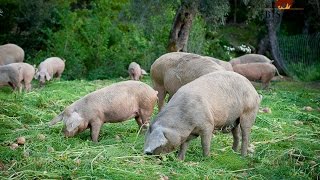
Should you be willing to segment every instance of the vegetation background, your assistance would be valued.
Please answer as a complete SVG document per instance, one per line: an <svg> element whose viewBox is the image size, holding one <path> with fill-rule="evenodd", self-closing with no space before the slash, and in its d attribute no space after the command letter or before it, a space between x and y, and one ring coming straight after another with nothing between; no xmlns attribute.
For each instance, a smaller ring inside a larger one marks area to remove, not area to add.
<svg viewBox="0 0 320 180"><path fill-rule="evenodd" d="M22 47L26 53L26 62L37 65L46 58L53 56L59 56L67 60L65 73L62 77L69 80L78 79L102 79L127 75L126 70L130 62L135 61L142 65L147 71L155 59L166 52L170 32L175 16L183 2L188 3L193 1L167 0L159 1L137 0L10 0L0 0L0 44L15 43ZM192 23L188 43L188 52L211 56L226 61L249 52L239 47L250 48L250 52L258 52L261 43L268 30L265 22L267 2L272 0L217 0L213 1L207 0L196 0L199 4L197 13ZM304 11L284 11L281 20L281 26L277 31L280 47L289 67L287 74L301 80L320 80L320 50L319 44L320 36L309 36L320 32L320 13L319 0L296 0L293 7L304 7ZM291 36L303 34L305 41L300 41ZM264 53L272 59L272 55L269 51ZM310 44L308 39L314 39L315 43Z"/></svg>
<svg viewBox="0 0 320 180"><path fill-rule="evenodd" d="M144 136L140 134L134 120L113 124L105 124L100 134L100 143L90 142L88 130L72 138L64 138L61 132L62 127L61 123L49 129L46 123L71 103L90 92L113 83L128 79L127 68L130 62L135 61L148 71L151 64L161 55L167 52L169 35L175 16L183 1L175 0L150 1L143 0L0 0L0 44L16 43L26 51L26 62L37 65L47 57L58 56L66 59L66 69L61 81L49 82L44 88L40 88L33 81L33 90L28 93L13 93L9 87L0 88L0 179L172 179L319 179L320 175L320 92L319 83L315 82L309 83L296 81L272 82L272 88L268 91L257 90L264 97L261 107L272 109L269 113L259 113L252 131L251 139L256 153L244 158L231 150L232 138L230 134L217 133L213 139L210 157L202 157L200 138L194 140L189 147L185 161L177 161L175 152L157 158L143 155ZM265 0L201 0L198 11L193 21L188 42L188 52L211 56L227 61L250 51L257 52L268 31L265 20ZM319 0L296 0L294 6L305 7L305 11L284 11L281 25L277 32L280 47L286 61L289 75L295 79L306 81L320 80L320 62L319 45L320 15ZM26 143L13 150L9 147L21 136L26 137ZM142 81L151 85L150 77L146 77ZM265 55L271 58L273 53L266 51ZM159 111L155 107L154 116Z"/></svg>

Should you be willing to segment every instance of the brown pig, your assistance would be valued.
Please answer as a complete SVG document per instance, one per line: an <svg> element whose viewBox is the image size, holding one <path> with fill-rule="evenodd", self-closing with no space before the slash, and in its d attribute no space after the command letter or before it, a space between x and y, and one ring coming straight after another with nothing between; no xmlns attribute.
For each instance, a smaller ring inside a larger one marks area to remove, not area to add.
<svg viewBox="0 0 320 180"><path fill-rule="evenodd" d="M247 155L251 128L254 122L258 111L261 98L252 85L246 78L234 72L228 71L219 71L204 75L193 81L183 86L176 92L168 103L156 117L149 127L146 134L144 149L144 154L157 155L170 152L179 147L180 147L178 158L183 160L190 140L200 136L204 156L210 155L210 146L212 134L215 130L222 130L231 129L233 137L233 150L237 150L240 139L240 128L242 137L241 152L243 156Z"/></svg>
<svg viewBox="0 0 320 180"><path fill-rule="evenodd" d="M240 64L233 66L234 71L244 76L251 81L260 80L261 80L262 84L262 89L264 89L268 88L271 80L275 75L276 72L280 77L282 77L279 73L277 69L273 64L265 63L250 63L248 64Z"/></svg>
<svg viewBox="0 0 320 180"><path fill-rule="evenodd" d="M155 91L148 85L139 81L129 81L119 82L93 92L78 100L69 106L49 123L53 125L59 121L63 120L65 125L64 130L65 137L71 137L89 128L91 129L91 135L92 141L97 142L101 126L106 122L113 123L121 122L134 117L139 126L140 127L148 123L152 114L155 105L157 100L157 92Z"/></svg>
<svg viewBox="0 0 320 180"><path fill-rule="evenodd" d="M135 62L131 62L128 69L129 77L130 75L131 80L136 80L136 81L140 80L143 76L143 75L147 75L146 71L145 70L141 68L139 64Z"/></svg>
<svg viewBox="0 0 320 180"><path fill-rule="evenodd" d="M176 91L182 86L190 82L203 75L216 71L225 71L225 69L212 60L210 59L196 54L180 52L173 52L162 55L152 64L150 72L151 72L151 78L153 83L153 87L158 93L158 106L160 111L163 105L166 94L167 92L169 95L169 99L173 96Z"/></svg>
<svg viewBox="0 0 320 180"><path fill-rule="evenodd" d="M208 58L212 60L221 66L226 70L229 71L233 71L233 69L231 63L221 60L207 56L203 56L206 58Z"/></svg>

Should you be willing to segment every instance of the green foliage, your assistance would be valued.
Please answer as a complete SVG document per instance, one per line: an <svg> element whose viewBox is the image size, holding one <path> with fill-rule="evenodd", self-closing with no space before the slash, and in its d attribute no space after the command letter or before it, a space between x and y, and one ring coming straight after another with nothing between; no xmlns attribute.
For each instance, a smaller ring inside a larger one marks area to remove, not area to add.
<svg viewBox="0 0 320 180"><path fill-rule="evenodd" d="M256 48L258 43L257 38L258 35L261 31L263 29L254 23L250 24L229 24L219 28L216 30L207 30L206 33L206 39L205 37L206 42L204 46L204 52L208 55L220 59L227 61L235 57L241 56L246 53L239 50L239 46L244 45L248 46L252 50L251 53L256 53L255 46ZM232 51L229 50L225 47L231 47L235 49Z"/></svg>
<svg viewBox="0 0 320 180"><path fill-rule="evenodd" d="M111 77L127 76L127 67L131 61L137 61L144 69L148 70L155 59L167 51L165 49L167 42L168 36L175 10L172 4L165 6L159 11L158 7L151 3L150 6L142 9L149 18L142 23L140 17L135 13L140 13L141 6L137 7L136 11L132 10L135 5L133 2L125 0L121 1L110 0L80 1L75 2L71 0L62 2L50 1L31 1L11 2L9 9L16 13L11 16L19 20L3 31L8 32L16 25L23 33L15 32L12 34L6 33L0 36L0 42L9 42L16 43L24 48L26 55L26 61L31 64L38 64L45 59L51 56L58 56L66 59L66 69L63 75L64 79L79 79L83 78L92 79L103 79ZM10 22L10 18L5 17L8 22ZM36 12L33 17L32 11ZM22 9L28 9L23 12Z"/></svg>
<svg viewBox="0 0 320 180"><path fill-rule="evenodd" d="M206 44L206 36L205 38L206 32L205 23L203 19L199 16L197 16L194 20L192 26L192 30L191 28L188 44L188 51L197 54L204 54L204 47Z"/></svg>
<svg viewBox="0 0 320 180"><path fill-rule="evenodd" d="M67 106L88 93L116 82L121 81L120 79L88 81L84 80L66 81L50 81L45 88L39 88L34 84L32 93L12 93L10 88L0 88L0 95L0 165L0 179L158 179L166 175L170 179L208 179L212 178L221 179L316 179L319 175L319 151L320 112L315 109L320 107L319 90L317 84L309 84L297 82L272 82L272 89L268 91L257 90L263 97L261 108L268 107L272 110L272 114L264 113L259 113L251 133L251 141L255 146L255 153L245 158L232 151L232 134L215 133L212 141L210 157L203 157L200 138L191 141L185 161L177 160L175 152L164 155L159 158L143 155L144 133L139 134L137 124L133 119L120 123L105 124L101 130L98 144L91 142L89 130L70 138L64 138L61 132L62 122L49 128L47 123ZM11 151L9 147L20 136L26 137L26 143ZM303 110L303 106L311 106L315 110L308 112ZM144 83L151 84L150 78L143 78ZM158 110L155 106L153 117L157 114ZM43 134L45 139L40 139L39 134Z"/></svg>
<svg viewBox="0 0 320 180"><path fill-rule="evenodd" d="M220 25L224 25L226 21L226 18L230 10L230 8L229 1L221 0L217 0L213 1L209 0L201 0L200 7L200 11L204 18L208 25L209 24L215 28L219 27Z"/></svg>
<svg viewBox="0 0 320 180"><path fill-rule="evenodd" d="M97 1L91 3L90 9L78 9L73 12L66 10L59 15L65 17L62 23L63 28L60 31L53 33L49 41L50 43L48 53L65 58L67 68L64 77L68 79L77 79L85 77L89 79L103 79L111 77L127 76L127 67L131 61L135 61L140 64L147 71L155 59L165 52L164 48L167 41L167 34L169 30L169 18L163 18L163 14L153 16L149 19L148 26L142 26L136 23L135 20L130 20L131 13L126 11L130 4L111 0L107 1ZM162 25L161 21L166 20L167 26ZM164 14L173 14L169 9ZM123 17L118 18L122 13Z"/></svg>
<svg viewBox="0 0 320 180"><path fill-rule="evenodd" d="M207 40L207 41L204 48L205 48L205 54L212 57L227 61L229 61L231 58L232 57L224 47L225 45L229 45L229 44L224 38L221 34L219 34L216 32L209 32L208 34L212 39Z"/></svg>

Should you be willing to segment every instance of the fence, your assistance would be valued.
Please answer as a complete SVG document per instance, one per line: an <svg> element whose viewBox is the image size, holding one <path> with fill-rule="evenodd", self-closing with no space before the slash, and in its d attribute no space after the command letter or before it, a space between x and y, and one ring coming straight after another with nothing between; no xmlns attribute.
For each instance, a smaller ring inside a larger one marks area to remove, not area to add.
<svg viewBox="0 0 320 180"><path fill-rule="evenodd" d="M289 36L284 36L282 35L278 36L278 40L280 52L282 57L284 61L285 71L292 77L299 80L306 81L311 81L320 80L320 33L310 35L304 34Z"/></svg>

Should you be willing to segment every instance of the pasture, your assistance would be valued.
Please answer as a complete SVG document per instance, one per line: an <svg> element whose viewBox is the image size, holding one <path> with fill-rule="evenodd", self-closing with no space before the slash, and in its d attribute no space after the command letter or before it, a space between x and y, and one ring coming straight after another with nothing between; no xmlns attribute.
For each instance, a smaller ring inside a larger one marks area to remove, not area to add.
<svg viewBox="0 0 320 180"><path fill-rule="evenodd" d="M175 152L157 157L143 155L144 132L140 133L136 122L132 119L123 123L105 124L101 130L98 144L90 141L90 134L88 130L72 138L65 138L61 132L63 125L59 123L50 129L47 124L53 117L62 111L65 107L86 94L100 88L122 80L118 79L88 81L84 80L49 82L44 88L40 88L33 84L35 88L29 93L12 93L10 88L0 88L0 179L169 179L286 179L320 179L320 85L315 83L306 83L290 81L277 81L271 83L271 90L263 91L257 86L258 92L263 95L262 108L267 107L271 109L271 113L260 112L253 127L251 135L251 142L255 147L255 152L247 157L241 157L240 154L232 151L232 135L217 132L212 140L210 157L203 157L200 138L192 141L186 155L185 161L178 161ZM26 143L13 150L9 147L19 136L25 136ZM150 77L141 80L151 86ZM156 106L153 117L159 112ZM306 111L306 106L312 107L311 111Z"/></svg>

